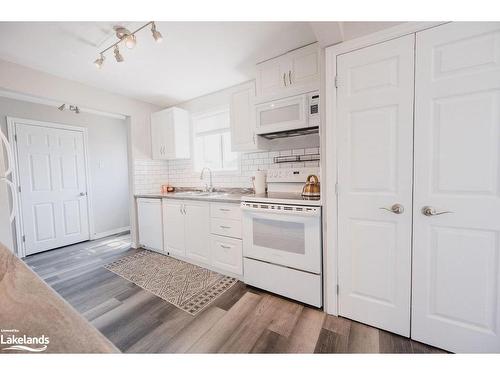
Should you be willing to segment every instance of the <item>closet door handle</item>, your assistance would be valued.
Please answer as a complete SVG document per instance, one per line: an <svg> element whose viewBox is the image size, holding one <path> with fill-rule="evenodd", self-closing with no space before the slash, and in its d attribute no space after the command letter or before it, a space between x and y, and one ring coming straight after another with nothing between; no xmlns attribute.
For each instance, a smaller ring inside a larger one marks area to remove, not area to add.
<svg viewBox="0 0 500 375"><path fill-rule="evenodd" d="M397 203L395 204L393 204L390 208L382 207L378 208L384 210L397 214L401 214L404 212L404 208L401 204Z"/></svg>
<svg viewBox="0 0 500 375"><path fill-rule="evenodd" d="M441 212L436 211L436 209L430 206L424 206L421 211L423 215L428 216L436 216L449 213L452 213L452 211L439 211Z"/></svg>

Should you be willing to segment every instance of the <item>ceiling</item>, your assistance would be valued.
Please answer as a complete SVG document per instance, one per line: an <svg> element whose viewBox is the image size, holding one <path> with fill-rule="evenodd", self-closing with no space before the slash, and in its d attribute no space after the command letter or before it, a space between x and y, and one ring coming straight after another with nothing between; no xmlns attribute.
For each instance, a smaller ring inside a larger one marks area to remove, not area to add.
<svg viewBox="0 0 500 375"><path fill-rule="evenodd" d="M157 22L157 29L165 36L162 44L155 44L149 28L141 30L137 35L137 45L132 51L123 46L120 50L126 61L117 64L110 50L106 55L106 60L102 69L96 69L93 63L100 51L115 41L113 26L120 25L134 30L146 22L0 22L0 59L6 60L64 78L161 106L168 106L253 79L255 63L278 55L295 48L317 41L325 46L394 25L387 22L323 22L319 23L299 22Z"/></svg>

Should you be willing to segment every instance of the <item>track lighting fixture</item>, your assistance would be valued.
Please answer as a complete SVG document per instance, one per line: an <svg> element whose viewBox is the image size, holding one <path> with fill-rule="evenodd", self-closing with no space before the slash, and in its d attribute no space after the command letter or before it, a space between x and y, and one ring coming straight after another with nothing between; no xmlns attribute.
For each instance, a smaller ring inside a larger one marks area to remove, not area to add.
<svg viewBox="0 0 500 375"><path fill-rule="evenodd" d="M117 62L123 62L124 60L123 56L120 54L119 49L117 45L115 45L114 50L114 55Z"/></svg>
<svg viewBox="0 0 500 375"><path fill-rule="evenodd" d="M80 110L78 106L74 105L69 105L69 110L77 114L81 113L80 112ZM64 102L63 104L58 107L58 108L60 111L64 111L66 109L66 105Z"/></svg>
<svg viewBox="0 0 500 375"><path fill-rule="evenodd" d="M156 29L156 25L154 21L150 21L142 26L136 30L132 32L125 28L120 26L114 28L116 36L119 40L99 53L99 57L93 62L97 69L101 69L103 65L105 58L104 53L112 49L117 62L123 62L124 59L120 52L118 47L119 43L124 42L126 47L130 49L134 48L137 44L136 33L141 30L150 25L153 38L154 38L155 42L160 43L162 42L163 38L162 34Z"/></svg>

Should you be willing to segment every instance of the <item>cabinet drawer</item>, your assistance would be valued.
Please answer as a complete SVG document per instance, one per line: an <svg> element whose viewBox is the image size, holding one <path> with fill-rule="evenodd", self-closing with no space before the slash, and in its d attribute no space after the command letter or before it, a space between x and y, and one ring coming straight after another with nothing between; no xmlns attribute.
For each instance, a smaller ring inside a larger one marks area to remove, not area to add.
<svg viewBox="0 0 500 375"><path fill-rule="evenodd" d="M218 268L235 274L242 275L242 242L243 241L215 235L211 235L211 243L212 265Z"/></svg>
<svg viewBox="0 0 500 375"><path fill-rule="evenodd" d="M241 220L241 210L240 205L227 203L226 204L220 203L211 203L211 217L216 218L236 220Z"/></svg>
<svg viewBox="0 0 500 375"><path fill-rule="evenodd" d="M214 234L231 237L241 239L241 234L242 230L241 221L215 218L211 218L211 233Z"/></svg>

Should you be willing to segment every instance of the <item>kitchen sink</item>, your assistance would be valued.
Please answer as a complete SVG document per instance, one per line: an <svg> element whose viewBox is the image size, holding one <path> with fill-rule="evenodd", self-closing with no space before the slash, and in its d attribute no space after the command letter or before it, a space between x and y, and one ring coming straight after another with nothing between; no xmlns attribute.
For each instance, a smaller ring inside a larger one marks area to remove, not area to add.
<svg viewBox="0 0 500 375"><path fill-rule="evenodd" d="M176 193L176 196L207 196L212 194L214 193L199 191L188 191L184 192L180 192Z"/></svg>

